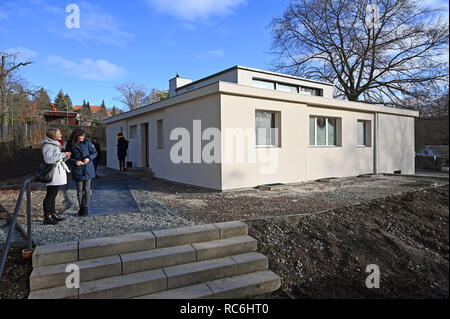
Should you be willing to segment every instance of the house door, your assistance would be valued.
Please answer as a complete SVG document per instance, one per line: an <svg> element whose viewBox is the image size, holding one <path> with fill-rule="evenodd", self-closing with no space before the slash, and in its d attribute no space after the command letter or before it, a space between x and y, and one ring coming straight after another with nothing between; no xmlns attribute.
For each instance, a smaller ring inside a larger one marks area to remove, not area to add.
<svg viewBox="0 0 450 319"><path fill-rule="evenodd" d="M143 123L145 124L141 124L141 166L144 167L150 167L149 162L149 124L147 123Z"/></svg>

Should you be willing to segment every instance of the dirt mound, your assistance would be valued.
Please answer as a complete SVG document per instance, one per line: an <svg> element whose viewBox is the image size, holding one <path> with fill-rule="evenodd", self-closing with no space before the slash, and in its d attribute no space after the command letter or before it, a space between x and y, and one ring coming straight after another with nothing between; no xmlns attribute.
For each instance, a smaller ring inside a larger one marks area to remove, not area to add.
<svg viewBox="0 0 450 319"><path fill-rule="evenodd" d="M448 298L449 272L449 229L448 186L413 192L400 196L395 196L345 208L339 208L327 213L305 216L249 221L250 235L257 239L259 250L269 257L270 269L282 277L282 288L287 295L296 298ZM380 270L380 289L368 289L365 284L368 274L365 267L370 264L377 264Z"/></svg>

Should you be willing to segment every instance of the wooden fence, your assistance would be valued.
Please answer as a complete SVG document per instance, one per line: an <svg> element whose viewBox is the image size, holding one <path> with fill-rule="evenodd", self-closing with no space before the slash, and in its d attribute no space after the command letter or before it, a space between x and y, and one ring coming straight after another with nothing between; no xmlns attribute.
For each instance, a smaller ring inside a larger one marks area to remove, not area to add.
<svg viewBox="0 0 450 319"><path fill-rule="evenodd" d="M52 127L59 128L63 136L63 140L67 141L71 133L76 126L72 126L57 124L50 124L43 122L17 122L12 126L0 130L0 160L8 159L13 157L15 153L24 148L31 147L38 147L45 136L47 128ZM96 137L102 146L106 145L106 131L105 126L93 126L91 127L82 127L82 129L86 131L86 136L89 138Z"/></svg>

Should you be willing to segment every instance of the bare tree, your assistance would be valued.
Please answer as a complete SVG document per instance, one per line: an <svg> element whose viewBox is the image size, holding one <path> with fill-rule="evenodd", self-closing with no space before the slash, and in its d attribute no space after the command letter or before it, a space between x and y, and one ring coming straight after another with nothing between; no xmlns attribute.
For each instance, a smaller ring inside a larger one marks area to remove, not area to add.
<svg viewBox="0 0 450 319"><path fill-rule="evenodd" d="M335 84L335 96L354 101L361 101L386 104L390 106L404 106L404 99L417 93L448 81L448 23L439 20L439 14L442 10L424 7L414 0L297 0L291 2L283 16L273 20L271 26L274 39L273 51L276 55L275 69L285 71L294 75L320 80ZM378 21L369 19L367 8L372 2L379 11Z"/></svg>
<svg viewBox="0 0 450 319"><path fill-rule="evenodd" d="M130 110L133 110L144 106L144 100L147 95L147 90L144 85L137 84L134 82L127 82L117 86L116 85L116 89L121 93L121 97L115 99L128 106Z"/></svg>
<svg viewBox="0 0 450 319"><path fill-rule="evenodd" d="M8 84L13 83L13 75L16 70L21 67L32 63L31 61L16 63L17 54L11 54L4 52L0 52L1 59L0 70L0 121L3 133L6 130L8 118L8 98L11 93L13 86Z"/></svg>
<svg viewBox="0 0 450 319"><path fill-rule="evenodd" d="M138 84L134 82L127 82L120 85L116 86L116 88L121 94L120 98L116 98L116 100L128 106L130 110L132 110L154 103L166 98L167 92L162 90L154 89L148 90L144 85Z"/></svg>

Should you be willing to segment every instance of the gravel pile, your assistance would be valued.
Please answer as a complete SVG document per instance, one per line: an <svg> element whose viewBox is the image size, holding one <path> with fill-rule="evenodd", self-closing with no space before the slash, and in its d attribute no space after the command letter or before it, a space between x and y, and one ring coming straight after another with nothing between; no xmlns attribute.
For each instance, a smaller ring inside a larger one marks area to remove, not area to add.
<svg viewBox="0 0 450 319"><path fill-rule="evenodd" d="M176 208L169 208L160 202L154 199L152 194L145 182L138 179L133 179L129 181L129 186L131 193L139 207L140 211L135 213L131 213L112 215L81 217L77 216L78 206L76 194L76 190L68 186L64 192L65 202L69 208L61 215L67 219L55 225L43 225L42 221L37 221L32 223L32 237L36 245L41 245L95 238L114 236L132 233L146 232L159 229L175 228L185 226L195 225L195 223L178 216ZM26 225L23 226L26 231Z"/></svg>

